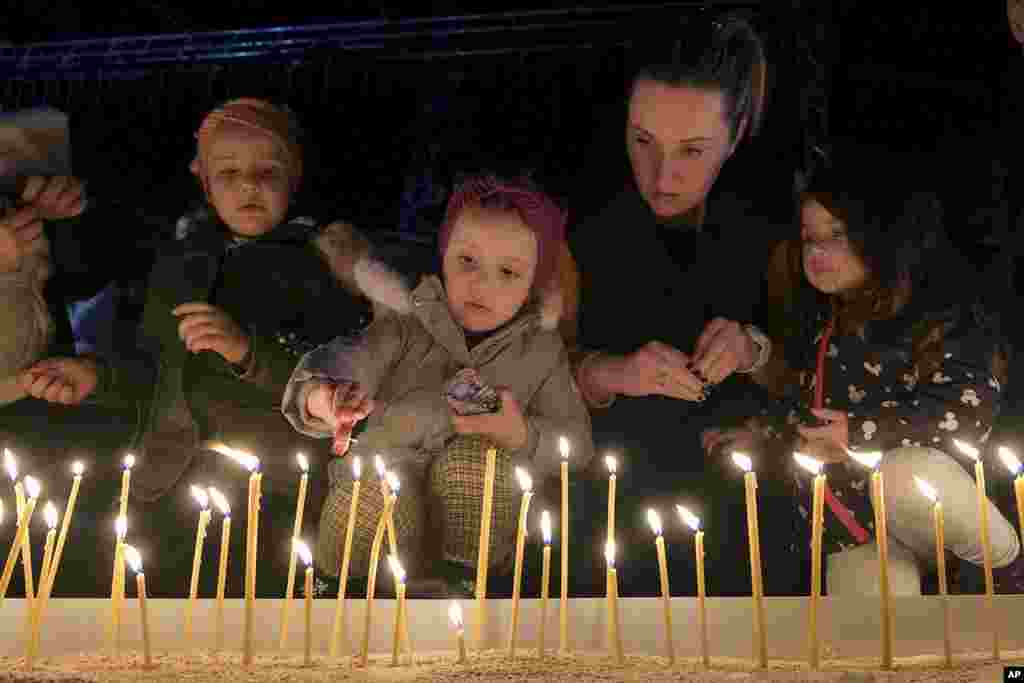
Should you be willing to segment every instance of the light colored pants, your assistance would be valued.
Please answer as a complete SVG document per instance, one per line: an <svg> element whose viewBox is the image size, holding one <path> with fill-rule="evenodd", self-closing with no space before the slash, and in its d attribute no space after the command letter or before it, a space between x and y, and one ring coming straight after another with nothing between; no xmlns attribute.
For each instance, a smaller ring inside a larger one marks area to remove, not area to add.
<svg viewBox="0 0 1024 683"><path fill-rule="evenodd" d="M881 466L884 476L886 511L890 544L890 577L894 594L920 593L920 575L923 570L934 568L936 555L932 503L920 493L913 476L923 478L938 491L944 514L946 548L959 558L980 566L983 560L976 485L973 476L953 457L933 448L905 447L887 452ZM831 555L828 559L828 594L878 594L877 549L873 542L853 549ZM1020 551L1020 542L1013 527L992 503L988 500L989 528L993 567L999 568L1013 563Z"/></svg>

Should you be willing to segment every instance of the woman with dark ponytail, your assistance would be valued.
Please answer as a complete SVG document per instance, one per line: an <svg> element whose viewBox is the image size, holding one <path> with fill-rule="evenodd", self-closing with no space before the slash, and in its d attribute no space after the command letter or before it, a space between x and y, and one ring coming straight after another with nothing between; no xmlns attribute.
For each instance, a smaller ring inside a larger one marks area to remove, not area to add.
<svg viewBox="0 0 1024 683"><path fill-rule="evenodd" d="M758 132L765 111L766 64L762 43L746 20L730 18L659 28L645 36L631 52L637 59L628 84L628 117L624 133L634 183L573 232L572 246L581 277L575 378L592 411L595 443L599 452L619 449L629 470L619 478L619 536L645 531L645 508L653 503L671 511L671 504L685 499L701 507L705 520L722 539L743 535L742 483L737 476L706 476L700 438L703 427L722 423L722 413L748 400L752 386L745 376L763 366L772 353L768 339L753 325L768 253L768 225L719 226L708 216L707 199L723 166L746 139ZM716 567L729 569L711 578L717 594L749 592L749 576L744 576L742 552L724 543L707 547ZM639 550L651 545L639 537L629 562L654 563L654 554Z"/></svg>

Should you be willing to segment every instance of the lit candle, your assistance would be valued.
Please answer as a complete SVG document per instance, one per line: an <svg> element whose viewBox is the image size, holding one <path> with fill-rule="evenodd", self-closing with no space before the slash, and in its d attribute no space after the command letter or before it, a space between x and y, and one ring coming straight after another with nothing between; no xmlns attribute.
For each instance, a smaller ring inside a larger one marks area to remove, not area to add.
<svg viewBox="0 0 1024 683"><path fill-rule="evenodd" d="M48 528L48 532L45 540L43 561L41 566L39 588L43 588L52 558L56 536L56 528L58 521L58 512L52 502L48 502L44 507L44 518ZM29 605L26 614L25 646L26 654L26 666L30 671L34 666L35 649L35 642L34 637L41 604L41 593L33 605Z"/></svg>
<svg viewBox="0 0 1024 683"><path fill-rule="evenodd" d="M53 585L59 566L75 506L84 470L84 465L77 461L72 464L73 483L57 540L52 560L50 564L50 568L41 584L44 601L48 600L52 592Z"/></svg>
<svg viewBox="0 0 1024 683"><path fill-rule="evenodd" d="M675 657L671 611L671 599L669 579L667 567L667 559L661 519L656 510L648 509L648 521L654 534L659 566L659 573L661 592L662 596L667 656L670 665L674 665Z"/></svg>
<svg viewBox="0 0 1024 683"><path fill-rule="evenodd" d="M549 591L551 550L551 537L552 533L550 515L548 511L544 510L541 516L541 527L543 544L542 561L541 606L541 611L538 635L538 657L544 658Z"/></svg>
<svg viewBox="0 0 1024 683"><path fill-rule="evenodd" d="M218 490L211 487L209 491L209 496L222 515L222 534L219 561L216 595L216 629L215 652L219 652L223 649L224 637L224 603L226 583L226 575L228 563L231 525L231 513L230 506L225 496Z"/></svg>
<svg viewBox="0 0 1024 683"><path fill-rule="evenodd" d="M390 493L390 483L388 477L388 473L384 461L380 455L375 455L375 465L380 481L382 495L385 499ZM386 531L389 549L391 554L397 553L396 537L393 519L389 518L387 521Z"/></svg>
<svg viewBox="0 0 1024 683"><path fill-rule="evenodd" d="M108 630L109 645L116 655L120 653L120 612L123 599L124 577L124 541L127 530L127 518L120 515L115 521L115 532L116 536L114 574L112 582L111 603L111 613Z"/></svg>
<svg viewBox="0 0 1024 683"><path fill-rule="evenodd" d="M523 493L521 502L516 539L516 545L511 623L508 650L508 656L514 659L517 642L519 618L519 607L521 590L522 570L526 532L526 522L529 504L532 497L532 479L526 471L517 467L515 471Z"/></svg>
<svg viewBox="0 0 1024 683"><path fill-rule="evenodd" d="M137 595L139 603L144 653L144 665L147 669L152 667L151 647L147 606L146 586L141 557L134 546L126 545L124 549L125 560L136 574L137 588Z"/></svg>
<svg viewBox="0 0 1024 683"><path fill-rule="evenodd" d="M115 548L115 565L113 573L113 580L112 591L116 594L115 598L118 621L114 624L118 632L113 635L116 648L120 643L120 605L125 599L125 573L123 551L119 554ZM122 477L118 518L126 518L130 488L131 472L137 460L133 454L127 454L122 461Z"/></svg>
<svg viewBox="0 0 1024 683"><path fill-rule="evenodd" d="M30 521L35 508L40 491L40 484L33 477L25 477L24 486L28 498L18 520L18 525L14 540L10 549L0 582L0 606L3 605L17 559L27 535Z"/></svg>
<svg viewBox="0 0 1024 683"><path fill-rule="evenodd" d="M617 460L614 456L608 455L605 460L609 475L607 513L607 534L606 543L613 543L615 534L616 498Z"/></svg>
<svg viewBox="0 0 1024 683"><path fill-rule="evenodd" d="M303 473L299 478L299 495L295 502L295 524L292 530L292 538L298 538L302 531L302 512L306 505L306 488L309 484L309 461L304 453L296 453L295 458L299 464L299 470ZM288 582L285 586L284 600L281 604L281 640L278 645L283 650L288 643L288 621L289 611L295 591L295 563L298 558L293 551L288 560Z"/></svg>
<svg viewBox="0 0 1024 683"><path fill-rule="evenodd" d="M809 664L812 669L818 669L820 665L820 643L818 627L818 609L822 588L822 552L823 510L825 475L822 471L822 462L796 452L793 457L803 467L815 475L813 490L811 559L812 563L811 592L809 608L809 626L808 630Z"/></svg>
<svg viewBox="0 0 1024 683"><path fill-rule="evenodd" d="M882 648L882 668L887 669L891 668L893 663L893 616L891 606L891 583L889 577L889 563L887 521L883 476L880 467L883 456L881 452L861 453L847 449L848 454L855 460L872 471L872 491L876 538L878 549L881 604Z"/></svg>
<svg viewBox="0 0 1024 683"><path fill-rule="evenodd" d="M497 453L495 448L489 447L486 452L484 483L480 534L478 550L477 579L475 588L477 604L476 639L477 646L481 651L485 646L486 601L489 555L489 549L494 485Z"/></svg>
<svg viewBox="0 0 1024 683"><path fill-rule="evenodd" d="M209 508L209 497L206 491L199 487L192 485L191 492L196 501L200 504L201 510L198 522L194 550L194 555L188 600L186 604L185 625L185 633L186 647L191 647L193 628L193 615L197 596L202 557L207 528L211 515Z"/></svg>
<svg viewBox="0 0 1024 683"><path fill-rule="evenodd" d="M35 593L31 562L30 541L30 529L25 532L21 548L17 551L21 557L24 573L25 597L30 612L33 608ZM10 449L4 449L4 455L5 467L12 481L15 494L17 520L21 517L25 504L24 486L18 480L18 472L16 459Z"/></svg>
<svg viewBox="0 0 1024 683"><path fill-rule="evenodd" d="M619 631L618 594L617 574L615 567L615 540L606 543L605 553L607 564L607 601L609 650L619 664L624 663L624 655Z"/></svg>
<svg viewBox="0 0 1024 683"><path fill-rule="evenodd" d="M312 618L313 596L313 561L312 554L307 544L296 537L293 541L293 556L300 556L305 566L304 585L304 614L305 620L304 643L304 663L307 667L312 665Z"/></svg>
<svg viewBox="0 0 1024 683"><path fill-rule="evenodd" d="M1019 528L1023 539L1024 537L1024 467L1021 462L1010 449L1004 446L1000 446L997 451L1004 463L1014 477L1014 484L1015 496L1019 520Z"/></svg>
<svg viewBox="0 0 1024 683"><path fill-rule="evenodd" d="M225 446L217 446L215 450L233 459L250 472L247 505L248 515L246 551L245 602L242 666L248 667L252 665L255 621L255 603L256 565L258 541L258 532L261 498L261 483L260 460L251 454Z"/></svg>
<svg viewBox="0 0 1024 683"><path fill-rule="evenodd" d="M1000 657L1000 632L997 614L994 603L994 586L992 560L989 529L989 516L984 467L978 450L971 445L953 438L954 445L963 453L975 461L975 470L979 521L981 532L986 590L986 601L991 617L993 644L993 658L998 661Z"/></svg>
<svg viewBox="0 0 1024 683"><path fill-rule="evenodd" d="M944 643L945 665L948 668L952 667L952 649L951 644L952 620L948 593L945 558L944 525L943 509L936 490L927 482L915 476L914 478L921 493L933 503L933 516L936 550L936 556L939 584L939 592L943 606L944 628Z"/></svg>
<svg viewBox="0 0 1024 683"><path fill-rule="evenodd" d="M733 453L732 457L735 464L745 472L744 476L752 584L752 595L754 611L754 632L756 657L760 668L766 668L768 664L766 637L766 629L763 599L763 578L761 564L757 499L757 478L752 469L752 460L743 453Z"/></svg>
<svg viewBox="0 0 1024 683"><path fill-rule="evenodd" d="M405 595L405 584L406 574L398 560L393 554L388 557L390 567L394 577L396 588L396 605L394 623L392 658L392 666L398 666L402 637L402 619L404 607Z"/></svg>
<svg viewBox="0 0 1024 683"><path fill-rule="evenodd" d="M569 480L568 459L570 446L567 438L563 436L559 440L559 448L562 459L560 464L561 480L561 543L560 606L559 619L560 623L559 640L559 649L562 654L569 652L568 578L569 574L568 563L569 533Z"/></svg>
<svg viewBox="0 0 1024 683"><path fill-rule="evenodd" d="M361 461L358 456L353 458L352 466L353 470L353 486L343 552L339 577L339 589L337 597L335 614L329 653L332 658L337 657L343 628L344 629L346 649L349 645L348 630L345 611L346 601L346 592L356 516L359 502L361 483Z"/></svg>
<svg viewBox="0 0 1024 683"><path fill-rule="evenodd" d="M368 571L366 607L364 615L364 627L362 645L360 656L360 665L365 667L368 663L368 653L370 632L372 625L372 612L375 595L376 579L381 547L388 519L395 501L394 493L385 497L384 507L378 523L371 547L370 561Z"/></svg>
<svg viewBox="0 0 1024 683"><path fill-rule="evenodd" d="M461 607L458 602L452 601L450 605L448 613L450 622L455 632L456 638L458 657L458 663L463 664L467 662L464 633L464 625L462 611Z"/></svg>
<svg viewBox="0 0 1024 683"><path fill-rule="evenodd" d="M700 647L702 663L705 668L710 668L708 629L706 615L706 582L704 560L704 532L700 528L700 520L684 506L676 505L677 510L683 522L695 532L695 551L697 575L698 603L698 612L700 636Z"/></svg>

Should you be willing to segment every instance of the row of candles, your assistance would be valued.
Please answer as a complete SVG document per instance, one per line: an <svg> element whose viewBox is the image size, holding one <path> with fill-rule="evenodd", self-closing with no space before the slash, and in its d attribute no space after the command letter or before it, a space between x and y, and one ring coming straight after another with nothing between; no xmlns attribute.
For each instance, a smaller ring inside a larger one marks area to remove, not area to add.
<svg viewBox="0 0 1024 683"><path fill-rule="evenodd" d="M26 621L26 662L30 669L37 652L42 620L58 569L83 473L80 462L71 467L74 477L59 539L54 543L58 512L51 502L46 507L47 535L38 591L34 590L28 527L40 493L40 484L30 476L19 482L13 454L5 450L5 466L14 485L19 525L0 579L1 606L19 556L23 559L28 609ZM390 542L389 564L395 578L397 604L392 659L397 665L401 650L412 656L405 605L405 573L398 558L393 510L401 484L378 456L376 465L385 502L372 543L363 634L358 663L366 666L378 567L385 534ZM190 644L199 577L212 500L223 516L216 599L216 650L223 648L224 598L231 520L229 501L217 490L191 487L200 509L185 620L186 643ZM151 663L144 575L139 551L125 543L127 504L134 456L124 458L108 636L115 650L120 643L120 611L124 600L126 563L135 572L142 623L145 664ZM218 450L250 471L245 573L245 625L243 637L243 665L252 665L253 648L255 576L262 475L257 457L222 445ZM879 561L883 669L892 667L893 624L888 569L882 453L848 453L870 470ZM754 657L760 667L768 666L757 505L757 480L750 457L736 452L732 460L744 471L752 584ZM818 610L821 593L822 545L825 476L821 462L796 452L794 459L814 476L811 543L812 578L808 634L808 664L814 669L820 665ZM280 647L285 648L298 557L305 563L305 660L312 659L312 553L299 538L309 473L308 459L299 453L300 478L287 588L281 614ZM608 532L606 543L608 650L622 662L614 540L617 460L609 455ZM483 648L487 575L496 452L487 452L479 547L477 593L477 641ZM353 487L343 550L339 587L329 650L336 657L345 634L345 593L361 484L361 459L353 458ZM1000 658L999 629L994 611L991 551L988 536L988 512L984 469L976 448L954 439L957 449L974 459L988 607L992 610L993 658ZM515 469L522 493L516 540L512 611L508 655L514 658L518 644L519 609L527 515L532 495L532 481L526 470ZM920 491L932 501L940 593L943 598L945 662L952 665L951 624L944 561L944 519L938 494L930 483L916 477ZM569 651L567 602L568 504L568 441L560 440L562 499L562 559L559 650ZM695 532L700 657L706 667L709 663L703 540L699 519L683 506L676 506L681 520ZM647 518L655 536L664 619L666 653L670 663L675 660L666 551L660 514L650 509ZM548 510L540 515L543 542L541 608L537 650L543 657L550 581L551 521ZM1013 475L1019 518L1024 530L1024 467L1008 448L999 447L999 455ZM460 662L465 660L464 623L459 605L452 602L449 616L455 629Z"/></svg>

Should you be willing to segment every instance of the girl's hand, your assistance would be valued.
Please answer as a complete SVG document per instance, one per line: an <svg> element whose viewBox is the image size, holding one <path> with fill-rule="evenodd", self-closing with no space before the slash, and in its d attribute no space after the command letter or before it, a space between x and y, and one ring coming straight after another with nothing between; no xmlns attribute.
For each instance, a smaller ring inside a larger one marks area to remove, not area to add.
<svg viewBox="0 0 1024 683"><path fill-rule="evenodd" d="M82 357L75 358L53 358L40 361L23 372L19 379L22 387L30 396L52 403L68 405L77 405L94 391L98 383L99 371L96 361Z"/></svg>
<svg viewBox="0 0 1024 683"><path fill-rule="evenodd" d="M797 430L801 438L800 450L810 456L829 463L845 461L848 457L847 452L849 441L849 426L847 412L829 409L810 409L813 415L828 422L825 426L813 427L797 426Z"/></svg>
<svg viewBox="0 0 1024 683"><path fill-rule="evenodd" d="M176 307L172 312L180 321L178 329L180 338L190 352L195 353L206 350L216 352L230 363L238 365L246 358L251 347L249 335L223 310L202 302L189 302Z"/></svg>
<svg viewBox="0 0 1024 683"><path fill-rule="evenodd" d="M343 382L335 386L321 385L328 388L329 394L326 408L326 420L334 429L334 442L333 449L336 454L340 456L347 453L351 444L351 435L356 425L371 414L375 407L375 403L367 394L357 382ZM314 398L311 393L310 399Z"/></svg>
<svg viewBox="0 0 1024 683"><path fill-rule="evenodd" d="M501 401L499 412L477 415L461 416L452 411L451 418L454 431L459 434L477 434L491 437L499 446L514 451L523 448L528 441L528 428L524 414L518 401L512 392L506 389L499 389Z"/></svg>

